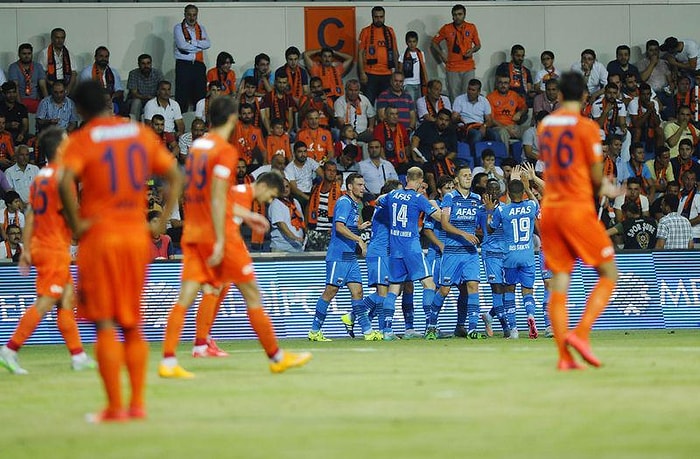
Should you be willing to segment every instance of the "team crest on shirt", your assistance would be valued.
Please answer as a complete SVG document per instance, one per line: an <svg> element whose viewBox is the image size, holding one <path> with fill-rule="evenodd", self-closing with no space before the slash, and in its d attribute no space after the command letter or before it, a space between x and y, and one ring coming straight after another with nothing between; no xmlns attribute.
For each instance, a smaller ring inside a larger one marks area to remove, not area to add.
<svg viewBox="0 0 700 459"><path fill-rule="evenodd" d="M326 141L327 137L324 135L322 135L322 141Z"/></svg>
<svg viewBox="0 0 700 459"><path fill-rule="evenodd" d="M510 100L512 101L509 101L509 104L512 106L514 106L514 101Z"/></svg>
<svg viewBox="0 0 700 459"><path fill-rule="evenodd" d="M257 135L255 134L254 133L251 137L254 142L257 138Z"/></svg>

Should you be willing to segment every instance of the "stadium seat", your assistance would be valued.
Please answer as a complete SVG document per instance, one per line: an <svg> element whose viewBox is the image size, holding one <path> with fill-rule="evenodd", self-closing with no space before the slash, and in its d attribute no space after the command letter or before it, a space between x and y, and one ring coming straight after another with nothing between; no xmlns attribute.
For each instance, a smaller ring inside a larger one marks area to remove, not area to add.
<svg viewBox="0 0 700 459"><path fill-rule="evenodd" d="M524 158L523 157L523 145L521 141L515 141L510 143L510 147L512 156L515 161L519 164L523 162Z"/></svg>
<svg viewBox="0 0 700 459"><path fill-rule="evenodd" d="M472 155L471 150L468 143L463 142L457 142L457 155L455 161L457 165L467 164L470 168L474 169L474 158Z"/></svg>
<svg viewBox="0 0 700 459"><path fill-rule="evenodd" d="M474 156L478 165L481 165L481 156L484 150L491 149L495 153L497 164L500 164L500 160L508 157L508 149L504 143L497 141L483 141L475 144L475 149Z"/></svg>

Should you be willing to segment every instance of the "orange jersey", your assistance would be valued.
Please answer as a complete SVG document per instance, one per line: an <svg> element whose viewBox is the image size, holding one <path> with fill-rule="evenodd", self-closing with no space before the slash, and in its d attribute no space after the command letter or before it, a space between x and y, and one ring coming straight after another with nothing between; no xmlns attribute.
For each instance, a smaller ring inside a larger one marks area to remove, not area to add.
<svg viewBox="0 0 700 459"><path fill-rule="evenodd" d="M81 196L80 215L85 219L92 220L94 224L110 230L127 226L137 226L145 228L144 215L148 209L145 198L146 182L152 174L163 175L174 166L175 160L151 129L143 125L119 118L110 116L95 118L69 136L62 149L62 164L64 168L72 170L81 181L84 192Z"/></svg>
<svg viewBox="0 0 700 459"><path fill-rule="evenodd" d="M591 174L591 166L595 163L602 161L602 148L598 125L590 119L584 117L579 113L560 108L543 120L538 129L538 142L541 158L545 164L544 179L546 183L546 191L542 207L566 207L591 202L594 195Z"/></svg>
<svg viewBox="0 0 700 459"><path fill-rule="evenodd" d="M463 58L464 53L476 46L480 46L480 41L477 29L475 25L464 21L458 28L454 23L449 23L442 26L437 34L433 38L432 42L438 44L445 40L447 45L447 55L446 70L452 72L461 72L470 71L475 69L474 57Z"/></svg>
<svg viewBox="0 0 700 459"><path fill-rule="evenodd" d="M238 184L230 187L227 197L227 214L226 223L227 241L229 237L236 237L240 238L240 226L242 221L239 217L234 217L233 212L234 205L239 205L244 208L250 210L253 205L254 197L253 184Z"/></svg>
<svg viewBox="0 0 700 459"><path fill-rule="evenodd" d="M342 66L338 66L334 65L329 68L319 64L315 64L310 71L312 77L318 77L322 80L322 85L329 97L338 98L344 94L344 88L342 80Z"/></svg>
<svg viewBox="0 0 700 459"><path fill-rule="evenodd" d="M14 150L12 138L9 132L0 132L0 159L12 160L14 157Z"/></svg>
<svg viewBox="0 0 700 459"><path fill-rule="evenodd" d="M359 38L359 48L365 52L364 59L364 69L366 73L376 75L390 75L393 69L397 67L398 61L398 56L394 52L397 48L396 38L393 29L387 26L378 28L371 24L361 30ZM393 62L389 62L389 53L390 49L394 53L393 58Z"/></svg>
<svg viewBox="0 0 700 459"><path fill-rule="evenodd" d="M263 139L262 131L258 128L252 125L247 125L241 122L238 122L229 141L231 144L239 146L242 158L245 160L247 165L251 164L255 156L265 151L265 147ZM256 147L258 151L255 151Z"/></svg>
<svg viewBox="0 0 700 459"><path fill-rule="evenodd" d="M54 166L50 164L42 168L30 187L30 204L33 211L34 220L31 245L33 249L52 250L68 254L71 237L71 232L61 212L63 207L58 193L57 174Z"/></svg>
<svg viewBox="0 0 700 459"><path fill-rule="evenodd" d="M291 150L289 136L286 132L281 136L271 135L267 137L266 141L267 153L267 163L270 163L272 159L275 155L280 154L286 158L287 162L291 160Z"/></svg>
<svg viewBox="0 0 700 459"><path fill-rule="evenodd" d="M518 94L510 89L505 96L496 90L487 95L487 97L492 109L492 114L493 120L508 126L516 124L512 119L516 112L524 110L527 108L525 100Z"/></svg>
<svg viewBox="0 0 700 459"><path fill-rule="evenodd" d="M315 130L309 129L304 129L298 132L296 141L302 141L307 145L308 157L312 158L318 162L329 159L329 157L333 155L333 144L331 132L321 128Z"/></svg>
<svg viewBox="0 0 700 459"><path fill-rule="evenodd" d="M212 197L211 191L214 177L225 180L229 183L229 187L234 184L235 178L234 172L237 166L239 157L238 150L216 134L208 133L194 141L190 148L185 167L186 175L186 180L184 192L184 211L186 218L182 239L182 243L214 244L216 237L212 217L211 201Z"/></svg>
<svg viewBox="0 0 700 459"><path fill-rule="evenodd" d="M230 70L224 75L221 74L215 66L214 68L208 70L206 75L207 83L215 81L219 81L223 87L221 94L229 95L235 93L236 83L236 75L234 71Z"/></svg>

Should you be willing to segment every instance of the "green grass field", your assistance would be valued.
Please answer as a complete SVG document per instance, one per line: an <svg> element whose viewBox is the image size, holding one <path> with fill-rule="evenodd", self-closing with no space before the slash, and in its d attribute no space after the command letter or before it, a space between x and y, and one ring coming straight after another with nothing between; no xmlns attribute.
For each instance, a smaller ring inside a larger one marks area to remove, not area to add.
<svg viewBox="0 0 700 459"><path fill-rule="evenodd" d="M562 374L555 371L555 349L551 340L457 340L386 342L339 340L327 344L296 340L283 342L285 348L314 351L314 359L307 367L276 376L269 373L264 355L255 341L219 343L233 354L227 359L195 360L188 356L189 346L181 348L181 363L198 375L196 381L160 380L155 373L159 345L152 345L148 392L149 420L117 425L87 425L83 414L102 407L103 397L97 374L75 373L68 369L68 354L62 346L36 346L23 349L20 360L31 375L20 377L0 372L0 458L27 458L295 458L404 457L417 458L500 457L683 458L700 457L700 340L696 330L671 333L664 331L601 332L593 335L594 348L606 367Z"/></svg>

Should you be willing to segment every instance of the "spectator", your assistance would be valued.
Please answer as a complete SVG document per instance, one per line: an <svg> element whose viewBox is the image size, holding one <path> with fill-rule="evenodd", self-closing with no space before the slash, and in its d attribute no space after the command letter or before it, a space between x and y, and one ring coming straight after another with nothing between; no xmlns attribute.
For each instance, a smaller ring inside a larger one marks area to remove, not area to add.
<svg viewBox="0 0 700 459"><path fill-rule="evenodd" d="M319 113L319 126L330 131L335 117L333 105L333 98L328 96L323 87L321 78L315 76L310 79L309 85L310 89L309 94L302 95L299 105L299 117L302 129L308 127L306 121L306 116L310 111L314 110Z"/></svg>
<svg viewBox="0 0 700 459"><path fill-rule="evenodd" d="M63 81L56 80L52 86L51 95L43 99L39 104L36 117L37 131L48 126L54 125L68 132L75 130L78 124L79 120L74 103L66 94L66 90Z"/></svg>
<svg viewBox="0 0 700 459"><path fill-rule="evenodd" d="M674 179L675 178L679 179L686 171L691 170L696 173L696 177L700 175L700 166L692 156L693 154L693 144L691 139L687 138L680 140L678 147L678 156L671 159L671 166L673 170Z"/></svg>
<svg viewBox="0 0 700 459"><path fill-rule="evenodd" d="M448 151L444 141L440 140L436 140L432 145L431 150L431 154L432 160L423 166L426 182L428 185L428 195L433 200L438 194L438 189L437 182L439 178L446 175L454 177L456 174L456 168L454 163L448 156Z"/></svg>
<svg viewBox="0 0 700 459"><path fill-rule="evenodd" d="M151 119L150 125L153 130L160 139L163 144L173 155L176 159L180 159L180 150L177 138L176 138L174 133L165 131L165 120L162 114L154 114Z"/></svg>
<svg viewBox="0 0 700 459"><path fill-rule="evenodd" d="M3 239L7 240L6 231L9 225L14 225L24 229L25 223L25 218L23 212L24 204L19 194L14 189L6 192L3 199L5 203L5 209L0 212L0 227L4 231L0 235Z"/></svg>
<svg viewBox="0 0 700 459"><path fill-rule="evenodd" d="M487 96L487 98L491 106L493 125L492 138L503 143L508 147L510 139L518 139L521 135L521 129L519 125L526 120L528 108L523 98L515 92L509 89L510 83L510 77L507 75L496 75L496 89Z"/></svg>
<svg viewBox="0 0 700 459"><path fill-rule="evenodd" d="M253 171L248 175L255 181L261 174L272 171L278 171L283 177L285 174L285 168L287 164L284 157L278 154L271 157L270 164L262 165Z"/></svg>
<svg viewBox="0 0 700 459"><path fill-rule="evenodd" d="M149 126L155 113L162 115L165 121L165 131L169 133L174 133L177 140L184 133L185 127L179 104L174 99L170 98L171 90L171 83L164 80L158 83L157 96L147 102L144 108L144 123Z"/></svg>
<svg viewBox="0 0 700 459"><path fill-rule="evenodd" d="M399 110L395 107L391 106L386 109L386 119L380 123L375 127L373 137L381 143L384 151L384 157L391 162L394 167L399 174L405 174L408 168L411 153L408 132L399 121Z"/></svg>
<svg viewBox="0 0 700 459"><path fill-rule="evenodd" d="M374 6L371 11L372 19L372 24L362 29L359 36L358 69L358 74L362 87L362 91L372 105L374 104L376 97L390 86L391 76L396 69L398 55L396 38L393 28L385 25L385 9L380 6Z"/></svg>
<svg viewBox="0 0 700 459"><path fill-rule="evenodd" d="M691 122L691 109L687 106L682 106L678 111L678 119L674 122L668 122L664 127L664 135L666 143L670 150L671 158L675 158L679 153L679 144L682 139L689 139L692 143L694 149L697 148L700 131Z"/></svg>
<svg viewBox="0 0 700 459"><path fill-rule="evenodd" d="M496 165L496 159L494 151L488 148L483 150L481 157L481 166L474 167L472 173L474 176L480 173L484 173L487 175L487 179L497 179L501 188L501 193L505 192L506 179L504 170L500 167Z"/></svg>
<svg viewBox="0 0 700 459"><path fill-rule="evenodd" d="M581 58L579 62L575 63L570 67L572 71L582 74L586 80L589 94L589 100L595 100L604 93L607 82L608 73L604 65L596 60L596 54L594 50L590 49L585 49L581 54Z"/></svg>
<svg viewBox="0 0 700 459"><path fill-rule="evenodd" d="M11 134L13 143L16 145L26 142L29 123L28 118L28 112L26 107L18 101L17 84L13 81L8 81L2 85L2 90L4 97L4 101L0 102L0 115L5 116L5 128Z"/></svg>
<svg viewBox="0 0 700 459"><path fill-rule="evenodd" d="M273 200L269 207L269 218L272 226L271 235L271 248L272 252L302 252L304 249L306 225L304 220L302 208L298 200L292 197L290 193L291 188L289 180L285 179L284 192L281 196Z"/></svg>
<svg viewBox="0 0 700 459"><path fill-rule="evenodd" d="M22 88L22 92L20 98L22 104L25 105L29 113L36 113L40 100L48 95L45 70L40 63L33 61L33 46L28 43L24 43L19 46L18 53L19 59L10 65L8 72L8 79L15 82L18 88Z"/></svg>
<svg viewBox="0 0 700 459"><path fill-rule="evenodd" d="M341 186L344 190L345 184L345 179L352 173L360 173L359 164L356 160L356 152L357 146L350 144L345 147L337 157L337 171L339 175Z"/></svg>
<svg viewBox="0 0 700 459"><path fill-rule="evenodd" d="M640 208L634 203L626 203L622 209L625 213L625 219L606 231L609 236L622 236L624 250L644 250L653 249L656 245L656 241L657 221L649 217L643 217Z"/></svg>
<svg viewBox="0 0 700 459"><path fill-rule="evenodd" d="M549 113L545 111L541 111L536 113L534 117L535 125L527 129L523 134L522 139L524 160L535 166L535 172L544 172L544 164L540 159L537 138L537 128L541 122Z"/></svg>
<svg viewBox="0 0 700 459"><path fill-rule="evenodd" d="M323 177L321 182L313 186L311 191L309 204L306 209L306 219L308 227L306 251L326 251L330 240L335 204L338 198L342 195L341 186L337 179L337 169L336 164L332 161L328 161L323 166Z"/></svg>
<svg viewBox="0 0 700 459"><path fill-rule="evenodd" d="M618 169L618 179L621 183L633 177L638 179L641 186L641 190L642 194L653 198L655 194L654 180L652 178L652 173L645 163L645 156L644 145L640 143L634 143L631 149L631 158L624 166Z"/></svg>
<svg viewBox="0 0 700 459"><path fill-rule="evenodd" d="M646 50L645 56L636 64L640 72L640 82L643 81L650 85L653 91L658 94L664 94L666 89L672 82L672 73L667 61L660 58L660 49L658 41L652 39L646 42L645 46Z"/></svg>
<svg viewBox="0 0 700 459"><path fill-rule="evenodd" d="M307 153L309 157L314 159L318 162L322 164L332 158L334 154L334 150L331 132L319 126L320 115L318 111L312 110L307 113L306 119L308 127L299 131L296 139L305 143L308 149Z"/></svg>
<svg viewBox="0 0 700 459"><path fill-rule="evenodd" d="M533 101L533 113L536 114L543 111L549 114L560 107L558 81L555 79L549 79L544 84L544 91L536 96Z"/></svg>
<svg viewBox="0 0 700 459"><path fill-rule="evenodd" d="M690 108L691 112L691 121L696 119L698 107L694 92L691 88L692 83L690 78L686 76L678 77L676 93L672 100L673 101L672 106L673 110L671 119L676 119L678 116L678 112L681 107L686 106Z"/></svg>
<svg viewBox="0 0 700 459"><path fill-rule="evenodd" d="M665 193L668 183L674 180L673 168L670 163L670 153L668 147L663 146L656 150L655 158L648 160L645 164L650 171L652 184L655 191L655 195L649 197L653 199L661 194Z"/></svg>
<svg viewBox="0 0 700 459"><path fill-rule="evenodd" d="M7 237L5 243L0 245L0 258L7 261L18 262L23 249L21 244L22 238L22 229L14 224L10 224L6 228Z"/></svg>
<svg viewBox="0 0 700 459"><path fill-rule="evenodd" d="M308 158L308 146L304 142L296 141L293 147L294 160L287 165L285 169L285 176L289 181L292 195L300 201L305 206L309 203L311 189L316 175L321 176L323 172L318 162L312 158Z"/></svg>
<svg viewBox="0 0 700 459"><path fill-rule="evenodd" d="M629 101L628 110L633 131L632 138L634 142L644 142L646 150L651 151L652 149L657 150L664 146L664 137L661 116L659 106L657 101L652 99L651 87L646 83L641 83L639 90L639 96Z"/></svg>
<svg viewBox="0 0 700 459"><path fill-rule="evenodd" d="M195 5L189 4L184 7L184 18L182 22L175 25L173 31L175 45L174 50L174 57L176 62L175 71L176 99L180 107L181 112L187 112L190 106L206 96L206 70L203 51L209 49L211 45L208 35L204 27L198 21L198 9Z"/></svg>
<svg viewBox="0 0 700 459"><path fill-rule="evenodd" d="M532 99L534 96L532 73L528 68L523 65L525 56L525 49L521 44L516 44L511 47L511 61L499 64L496 71L496 75L508 75L510 80L510 85L509 89L515 92L528 101L528 105L532 105Z"/></svg>
<svg viewBox="0 0 700 459"><path fill-rule="evenodd" d="M443 25L436 36L432 39L431 47L437 54L441 63L445 63L448 91L450 100L454 101L457 96L466 92L469 81L475 78L475 63L473 55L481 49L481 43L477 29L475 25L465 21L466 9L463 5L458 4L451 7L453 22ZM446 41L447 53L443 52L440 45L442 41Z"/></svg>
<svg viewBox="0 0 700 459"><path fill-rule="evenodd" d="M620 222L624 220L624 215L622 212L623 205L630 203L634 204L640 207L643 216L647 217L650 215L649 210L649 202L648 197L642 194L642 187L640 179L636 177L632 177L627 180L627 185L626 194L622 196L618 196L614 201L613 206L617 222Z"/></svg>
<svg viewBox="0 0 700 459"><path fill-rule="evenodd" d="M606 138L606 142L603 146L604 164L603 171L603 175L610 178L614 181L619 182L619 172L630 159L630 154L622 155L622 147L623 143L621 137L616 135L612 135Z"/></svg>
<svg viewBox="0 0 700 459"><path fill-rule="evenodd" d="M240 95L240 106L247 103L251 105L253 112L252 124L256 127L262 129L261 110L262 98L256 95L257 87L253 76L242 78L243 91L239 91Z"/></svg>
<svg viewBox="0 0 700 459"><path fill-rule="evenodd" d="M488 131L493 126L492 111L492 106L489 100L485 97L481 95L481 81L477 79L472 79L469 83L466 93L458 96L454 101L452 120L458 125L459 136L470 145L473 152L475 144L485 139ZM491 132L495 135L495 131Z"/></svg>
<svg viewBox="0 0 700 459"><path fill-rule="evenodd" d="M663 57L671 67L671 69L680 75L693 76L695 71L700 69L700 62L698 58L700 47L694 40L687 39L679 40L674 37L667 37L664 42L660 47L661 51L666 53Z"/></svg>
<svg viewBox="0 0 700 459"><path fill-rule="evenodd" d="M376 100L376 104L378 122L385 121L387 117L386 112L390 106L397 109L398 113L398 121L407 131L412 132L415 130L417 120L416 115L416 106L410 95L404 91L404 82L405 78L403 74L396 72L391 75L390 86L387 90L380 93Z"/></svg>
<svg viewBox="0 0 700 459"><path fill-rule="evenodd" d="M236 125L232 137L229 141L234 144L238 144L241 150L241 157L245 159L248 167L251 172L258 167L263 164L268 156L264 143L262 131L253 124L254 115L253 114L253 107L249 104L245 103L240 106L240 116L239 121Z"/></svg>
<svg viewBox="0 0 700 459"><path fill-rule="evenodd" d="M78 67L72 60L69 52L65 45L66 33L63 28L54 28L51 32L50 37L51 43L39 53L39 62L46 71L47 90L50 91L52 85L57 81L63 82L67 94L70 94L77 81L77 73L75 69Z"/></svg>
<svg viewBox="0 0 700 459"><path fill-rule="evenodd" d="M422 123L411 139L414 162L420 164L424 162L429 162L432 160L431 153L433 146L436 141L443 141L447 150L447 157L453 160L456 156L457 148L457 132L450 122L452 115L448 109L443 108L438 112L436 121L427 121Z"/></svg>
<svg viewBox="0 0 700 459"><path fill-rule="evenodd" d="M161 226L160 221L162 217L162 213L156 210L148 211L147 220L149 229L151 236L151 260L158 260L173 259L173 250L171 238L160 230Z"/></svg>
<svg viewBox="0 0 700 459"><path fill-rule="evenodd" d="M4 115L0 113L0 171L4 171L14 163L14 148L11 134L5 130L6 123L6 119Z"/></svg>
<svg viewBox="0 0 700 459"><path fill-rule="evenodd" d="M676 180L668 182L665 193L664 193L653 202L650 206L650 213L651 217L658 221L663 217L663 213L661 209L661 205L664 197L666 195L678 196L680 192L680 183Z"/></svg>
<svg viewBox="0 0 700 459"><path fill-rule="evenodd" d="M218 81L213 81L208 83L208 92L206 97L198 101L195 108L195 117L207 123L208 112L210 103L213 99L221 94L222 90L222 84Z"/></svg>
<svg viewBox="0 0 700 459"><path fill-rule="evenodd" d="M621 97L623 101L628 108L629 112L629 106L630 102L639 96L639 90L638 79L634 74L630 73L624 75L621 90ZM654 96L653 91L651 94L652 98Z"/></svg>
<svg viewBox="0 0 700 459"><path fill-rule="evenodd" d="M5 171L6 177L12 189L17 192L24 203L28 203L30 196L30 188L33 180L39 173L39 167L29 163L29 148L25 145L19 145L16 150L16 156L15 154L16 163Z"/></svg>
<svg viewBox="0 0 700 459"><path fill-rule="evenodd" d="M150 55L146 54L141 54L137 60L138 67L130 71L128 75L127 88L129 92L127 102L129 105L129 113L132 120L140 121L143 111L143 106L150 100L157 96L158 89L160 81L164 79L161 71L152 67L152 59Z"/></svg>
<svg viewBox="0 0 700 459"><path fill-rule="evenodd" d="M555 57L553 51L543 51L540 58L543 68L536 73L534 80L533 88L538 94L546 91L546 85L548 81L557 80L559 77L559 73L554 66L554 61Z"/></svg>
<svg viewBox="0 0 700 459"><path fill-rule="evenodd" d="M290 144L290 138L288 133L284 129L284 121L280 119L275 119L271 121L272 131L266 140L267 159L266 160L267 163L271 162L273 157L280 155L284 158L285 164L292 159ZM328 138L330 138L330 133L328 133Z"/></svg>
<svg viewBox="0 0 700 459"><path fill-rule="evenodd" d="M397 70L404 75L405 79L404 84L404 89L411 97L415 103L423 96L427 94L428 79L424 53L418 47L418 34L414 31L408 31L405 36L405 40L407 47L403 54L399 56L399 66Z"/></svg>
<svg viewBox="0 0 700 459"><path fill-rule="evenodd" d="M287 77L289 85L289 93L293 98L296 105L298 105L302 96L309 93L309 76L307 70L298 65L301 58L301 53L297 47L291 46L285 50L285 65L277 69L276 74L280 72L284 73Z"/></svg>
<svg viewBox="0 0 700 459"><path fill-rule="evenodd" d="M689 249L694 248L693 232L691 224L688 220L677 212L679 205L679 200L677 196L666 194L662 201L661 207L664 215L659 221L657 231L657 239L655 248L668 250Z"/></svg>
<svg viewBox="0 0 700 459"><path fill-rule="evenodd" d="M676 211L689 220L692 226L692 231L695 244L700 244L700 195L697 194L697 177L695 173L689 170L684 172L680 177L683 187L680 191L679 198L679 205Z"/></svg>
<svg viewBox="0 0 700 459"><path fill-rule="evenodd" d="M282 72L276 72L274 89L263 96L261 107L261 119L266 132L268 136L271 131L271 127L270 123L271 119L280 119L284 121L284 128L287 133L294 129L294 113L297 107L293 98L287 91L288 85L288 79L286 73Z"/></svg>
<svg viewBox="0 0 700 459"><path fill-rule="evenodd" d="M360 94L360 82L354 78L346 82L345 89L345 95L337 100L334 105L336 124L339 129L345 125L350 124L358 134L358 140L365 142L372 140L374 130L376 113L373 106L365 95Z"/></svg>
<svg viewBox="0 0 700 459"><path fill-rule="evenodd" d="M624 80L627 75L634 75L637 81L641 81L641 77L637 67L629 63L631 51L629 45L619 45L616 49L616 59L609 62L606 68L607 72L621 75Z"/></svg>
<svg viewBox="0 0 700 459"><path fill-rule="evenodd" d="M261 98L263 97L269 92L273 90L274 84L274 75L271 71L270 64L270 57L264 53L258 53L254 59L254 67L246 70L242 76L242 81L246 84L246 78L253 78L249 81L255 86L254 96Z"/></svg>
<svg viewBox="0 0 700 459"><path fill-rule="evenodd" d="M335 156L339 157L343 154L351 154L354 160L358 161L362 160L362 150L357 145L357 134L351 125L345 125L341 130L339 140L334 145Z"/></svg>
<svg viewBox="0 0 700 459"><path fill-rule="evenodd" d="M383 154L381 141L377 140L373 140L368 143L369 158L360 162L359 167L360 174L365 178L365 186L368 192L376 196L378 195L382 187L387 180L393 179L398 180L398 175L392 163L382 158Z"/></svg>
<svg viewBox="0 0 700 459"><path fill-rule="evenodd" d="M95 51L93 64L86 67L82 70L79 77L80 81L86 81L93 80L99 82L109 95L113 105L113 111L117 114L121 112L123 102L124 90L121 78L117 70L113 68L109 65L110 51L104 46L98 46Z"/></svg>
<svg viewBox="0 0 700 459"><path fill-rule="evenodd" d="M598 124L600 128L602 138L606 138L611 135L619 135L623 140L623 145L624 157L628 156L629 148L631 141L631 136L628 131L626 118L627 112L624 103L618 98L619 92L619 87L613 83L608 83L605 87L605 93L592 104L591 112L591 116Z"/></svg>
<svg viewBox="0 0 700 459"><path fill-rule="evenodd" d="M304 62L312 77L320 79L323 94L333 102L344 94L343 89L342 77L350 70L353 61L352 56L329 48L308 50L304 54ZM340 59L340 63L336 63L336 59ZM317 98L319 97L317 89Z"/></svg>
<svg viewBox="0 0 700 459"><path fill-rule="evenodd" d="M184 134L180 137L178 142L179 150L179 155L178 160L183 165L189 153L189 150L195 140L202 136L206 133L206 126L203 120L196 118L191 122L191 131Z"/></svg>
<svg viewBox="0 0 700 459"><path fill-rule="evenodd" d="M450 100L447 96L442 95L442 83L438 80L430 80L427 84L427 89L425 95L416 100L416 115L421 124L427 121L434 122L437 118L438 112L443 109L452 110L452 106Z"/></svg>
<svg viewBox="0 0 700 459"><path fill-rule="evenodd" d="M217 54L216 67L209 69L206 74L207 83L218 81L220 85L223 94L236 97L236 76L235 72L232 68L232 65L235 61L230 53L224 51Z"/></svg>

